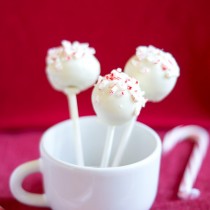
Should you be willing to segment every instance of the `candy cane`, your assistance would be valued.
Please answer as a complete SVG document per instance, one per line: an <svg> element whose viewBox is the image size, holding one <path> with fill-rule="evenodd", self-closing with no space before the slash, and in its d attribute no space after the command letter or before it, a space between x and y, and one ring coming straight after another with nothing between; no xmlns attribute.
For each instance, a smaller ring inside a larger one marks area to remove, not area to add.
<svg viewBox="0 0 210 210"><path fill-rule="evenodd" d="M167 133L166 134L163 141L163 153L166 153L170 151L177 143L189 138L196 142L192 152L180 184L177 196L182 199L194 199L198 197L199 197L200 193L199 189L193 188L193 185L195 181L207 151L209 142L209 136L207 131L203 128L199 126L194 125L191 125L187 126L180 126L173 129Z"/></svg>

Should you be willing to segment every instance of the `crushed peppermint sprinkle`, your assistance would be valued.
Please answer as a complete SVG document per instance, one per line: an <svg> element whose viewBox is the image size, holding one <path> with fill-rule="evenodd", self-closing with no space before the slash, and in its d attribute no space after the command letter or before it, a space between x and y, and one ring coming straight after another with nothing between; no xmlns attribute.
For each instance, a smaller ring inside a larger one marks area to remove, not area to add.
<svg viewBox="0 0 210 210"><path fill-rule="evenodd" d="M123 73L121 68L117 68L117 69L112 70L110 74L105 75L104 77L100 76L99 77L97 84L96 84L99 90L107 89L108 87L109 93L110 95L114 95L119 97L125 95L127 90L129 92L134 103L138 103L143 107L145 106L146 100L143 95L144 95L144 92L140 90L139 83L135 78L133 78L129 77L126 73Z"/></svg>
<svg viewBox="0 0 210 210"><path fill-rule="evenodd" d="M151 63L158 65L160 65L165 74L166 79L167 78L174 77L178 77L179 75L179 68L174 58L171 54L159 49L151 45L147 47L145 46L140 46L136 48L136 59L131 63L135 66L141 63L141 61L146 60ZM146 70L141 70L142 73L146 73L149 72L149 68Z"/></svg>
<svg viewBox="0 0 210 210"><path fill-rule="evenodd" d="M61 70L62 68L62 62L70 60L73 58L73 59L77 59L82 57L87 54L91 54L91 55L95 54L95 50L94 48L90 48L88 43L80 43L77 41L76 41L72 43L66 40L64 40L61 42L61 46L48 49L47 58L46 60L48 65L54 65L56 69Z"/></svg>

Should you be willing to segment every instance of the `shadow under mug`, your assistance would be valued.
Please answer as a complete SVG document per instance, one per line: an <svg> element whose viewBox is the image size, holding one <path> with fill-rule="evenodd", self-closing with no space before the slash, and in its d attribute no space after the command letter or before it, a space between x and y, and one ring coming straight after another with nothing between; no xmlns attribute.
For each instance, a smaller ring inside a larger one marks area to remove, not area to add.
<svg viewBox="0 0 210 210"><path fill-rule="evenodd" d="M73 138L71 130L72 124L71 120L64 121L53 126L44 132L41 138L40 147L40 151L41 155L40 159L28 162L21 165L15 169L10 178L10 188L15 198L21 202L30 205L42 207L49 207L56 210L147 210L151 208L157 193L160 166L161 152L161 142L159 137L154 130L143 124L138 122L135 123L131 136L120 166L103 168L99 167L101 160L106 136L107 126L99 122L95 116L80 117L81 134L84 153L85 166L79 166L75 164L74 146L71 139ZM27 176L36 172L41 172L43 176L44 194L37 194L28 192L22 188L22 183ZM125 127L121 126L116 129L111 160L112 161Z"/></svg>

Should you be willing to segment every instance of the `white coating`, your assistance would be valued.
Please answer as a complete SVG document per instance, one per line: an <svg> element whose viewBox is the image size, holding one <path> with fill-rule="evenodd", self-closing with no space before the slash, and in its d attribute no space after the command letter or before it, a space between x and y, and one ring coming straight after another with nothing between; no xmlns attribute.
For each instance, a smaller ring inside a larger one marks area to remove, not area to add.
<svg viewBox="0 0 210 210"><path fill-rule="evenodd" d="M146 101L143 96L145 92L141 91L137 81L121 71L121 69L116 70L112 70L110 74L103 76L105 77L100 77L92 92L92 103L95 111L98 117L104 122L110 125L118 125L123 124L130 120L134 117L138 116L142 107L144 106Z"/></svg>
<svg viewBox="0 0 210 210"><path fill-rule="evenodd" d="M48 54L46 60L47 65L46 69L47 77L53 88L57 90L62 91L67 88L76 88L79 92L84 90L92 86L97 80L100 73L100 63L94 55L95 51L93 48L89 48L87 44L80 44L79 42L75 42L71 43L67 41L62 41L62 46L49 49Z"/></svg>
<svg viewBox="0 0 210 210"><path fill-rule="evenodd" d="M145 97L150 101L154 102L158 102L164 99L173 89L175 85L180 72L179 66L177 64L174 58L170 53L164 52L161 50L152 46L147 47L141 46L136 48L136 54L131 57L127 62L124 69L125 73L132 77L136 78L139 82L141 88L145 93Z"/></svg>

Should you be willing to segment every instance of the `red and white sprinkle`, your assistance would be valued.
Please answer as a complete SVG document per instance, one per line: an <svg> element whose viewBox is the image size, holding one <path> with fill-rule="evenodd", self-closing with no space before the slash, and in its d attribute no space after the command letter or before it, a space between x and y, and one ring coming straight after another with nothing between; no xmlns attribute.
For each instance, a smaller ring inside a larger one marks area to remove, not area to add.
<svg viewBox="0 0 210 210"><path fill-rule="evenodd" d="M68 61L72 59L78 59L88 54L92 54L91 55L95 54L95 50L94 48L90 48L88 43L80 43L76 41L72 43L66 40L64 40L61 42L61 46L52 48L48 50L47 56L46 60L48 65L54 65L55 69L60 70L63 68L62 63L66 61Z"/></svg>
<svg viewBox="0 0 210 210"><path fill-rule="evenodd" d="M160 66L164 73L166 78L174 77L178 77L179 75L179 68L174 58L171 54L159 49L151 45L147 47L145 46L140 46L136 48L136 56L135 60L132 60L132 64L135 66L141 64L142 61L146 61L152 64L156 65L160 65ZM146 66L145 67L143 70L141 68L141 73L148 73L150 70L150 68Z"/></svg>
<svg viewBox="0 0 210 210"><path fill-rule="evenodd" d="M144 93L144 92L140 90L138 81L135 79L130 77L126 74L121 71L123 70L119 68L111 71L111 73L106 75L103 77L100 76L97 83L98 89L101 90L108 88L110 90L108 91L110 95L114 95L120 97L124 96L125 95L125 91L127 91L130 93L132 101L135 103L140 103L141 107L144 107L146 102L145 98L143 97Z"/></svg>

